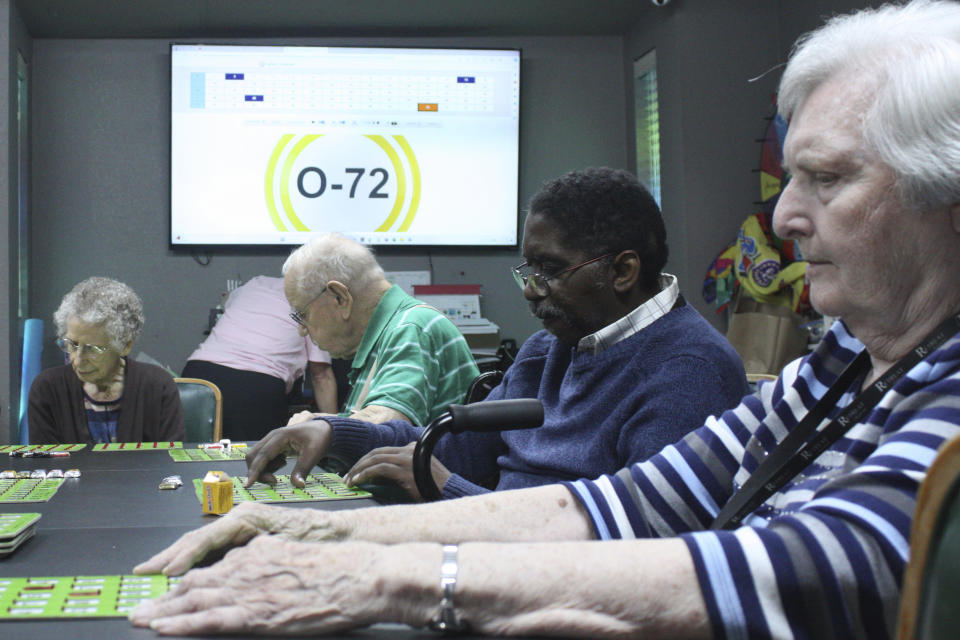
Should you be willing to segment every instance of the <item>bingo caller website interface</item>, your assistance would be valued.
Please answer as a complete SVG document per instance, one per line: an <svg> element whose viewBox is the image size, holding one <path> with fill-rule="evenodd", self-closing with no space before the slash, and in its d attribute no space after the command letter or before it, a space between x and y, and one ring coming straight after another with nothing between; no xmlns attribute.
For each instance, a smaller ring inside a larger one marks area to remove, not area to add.
<svg viewBox="0 0 960 640"><path fill-rule="evenodd" d="M203 45L171 45L171 243L175 245L250 244L301 244L317 232L338 231L366 244L510 246L517 242L520 67L519 50L417 49Z"/></svg>

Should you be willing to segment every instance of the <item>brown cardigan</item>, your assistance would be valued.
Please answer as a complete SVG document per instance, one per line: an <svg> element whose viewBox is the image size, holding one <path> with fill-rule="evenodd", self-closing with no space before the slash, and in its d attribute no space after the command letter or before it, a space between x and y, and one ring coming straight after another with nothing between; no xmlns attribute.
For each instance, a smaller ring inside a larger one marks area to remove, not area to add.
<svg viewBox="0 0 960 640"><path fill-rule="evenodd" d="M183 415L178 390L171 375L160 367L127 359L123 393L117 430L118 442L182 441L185 433ZM36 444L82 443L93 444L85 414L81 382L69 364L44 370L37 375L31 387L28 403L28 419L30 442Z"/></svg>

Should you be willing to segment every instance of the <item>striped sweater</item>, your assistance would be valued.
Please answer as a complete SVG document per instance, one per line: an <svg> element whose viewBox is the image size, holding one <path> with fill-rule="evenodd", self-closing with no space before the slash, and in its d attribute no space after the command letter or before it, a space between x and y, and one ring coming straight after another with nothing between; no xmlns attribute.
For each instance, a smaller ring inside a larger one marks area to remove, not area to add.
<svg viewBox="0 0 960 640"><path fill-rule="evenodd" d="M814 353L787 366L777 381L764 384L758 392L647 461L593 481L582 480L566 484L587 508L599 539L681 536L691 552L716 638L889 638L895 629L902 577L909 550L909 534L917 491L940 445L960 432L960 336L955 336L903 376L866 417L744 521L744 526L731 531L704 531L731 495L816 402L863 346L837 321ZM863 380L856 380L827 417L832 420L854 398Z"/></svg>

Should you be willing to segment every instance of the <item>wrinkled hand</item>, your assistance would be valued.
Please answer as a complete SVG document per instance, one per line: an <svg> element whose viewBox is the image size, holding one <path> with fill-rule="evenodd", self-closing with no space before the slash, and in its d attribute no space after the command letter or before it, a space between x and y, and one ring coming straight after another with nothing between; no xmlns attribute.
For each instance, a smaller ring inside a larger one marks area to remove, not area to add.
<svg viewBox="0 0 960 640"><path fill-rule="evenodd" d="M297 455L297 461L291 473L290 479L293 485L303 489L305 483L304 479L324 456L331 443L333 434L332 427L324 420L313 420L295 425L274 429L252 447L246 455L248 471L245 487L249 487L257 481L273 484L277 483L273 473L285 465L287 455Z"/></svg>
<svg viewBox="0 0 960 640"><path fill-rule="evenodd" d="M370 543L349 543L330 545L297 542L274 536L260 535L243 547L232 550L219 562L208 568L196 569L185 575L177 586L163 596L139 605L130 613L130 619L136 626L149 626L160 634L189 635L216 633L253 633L277 635L329 633L364 626L390 617L388 598L378 597L378 565L389 562L389 548Z"/></svg>
<svg viewBox="0 0 960 640"><path fill-rule="evenodd" d="M310 510L290 509L251 502L246 502L238 505L226 515L210 524L185 534L167 548L132 569L135 574L153 574L180 575L212 553L223 552L233 547L242 546L257 535L264 533L275 533L287 538L316 541L337 539L347 536L346 529L338 523L337 513Z"/></svg>
<svg viewBox="0 0 960 640"><path fill-rule="evenodd" d="M416 443L411 443L403 447L383 447L372 450L358 460L344 476L345 483L350 487L361 483L387 480L399 486L416 501L422 502L423 498L416 485L413 472L413 455ZM441 491L451 474L435 457L431 457L431 473L437 486Z"/></svg>

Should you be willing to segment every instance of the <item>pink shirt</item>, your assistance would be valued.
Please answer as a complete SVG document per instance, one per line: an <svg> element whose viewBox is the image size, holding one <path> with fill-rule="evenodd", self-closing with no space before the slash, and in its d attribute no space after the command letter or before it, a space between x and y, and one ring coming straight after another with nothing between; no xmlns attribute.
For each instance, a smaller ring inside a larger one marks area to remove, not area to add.
<svg viewBox="0 0 960 640"><path fill-rule="evenodd" d="M253 371L284 379L288 393L296 379L303 375L307 362L330 363L329 354L315 346L310 339L299 335L298 326L289 316L290 308L283 291L283 278L256 276L230 294L224 306L224 312L205 341L189 356L188 360L201 360L236 369Z"/></svg>

